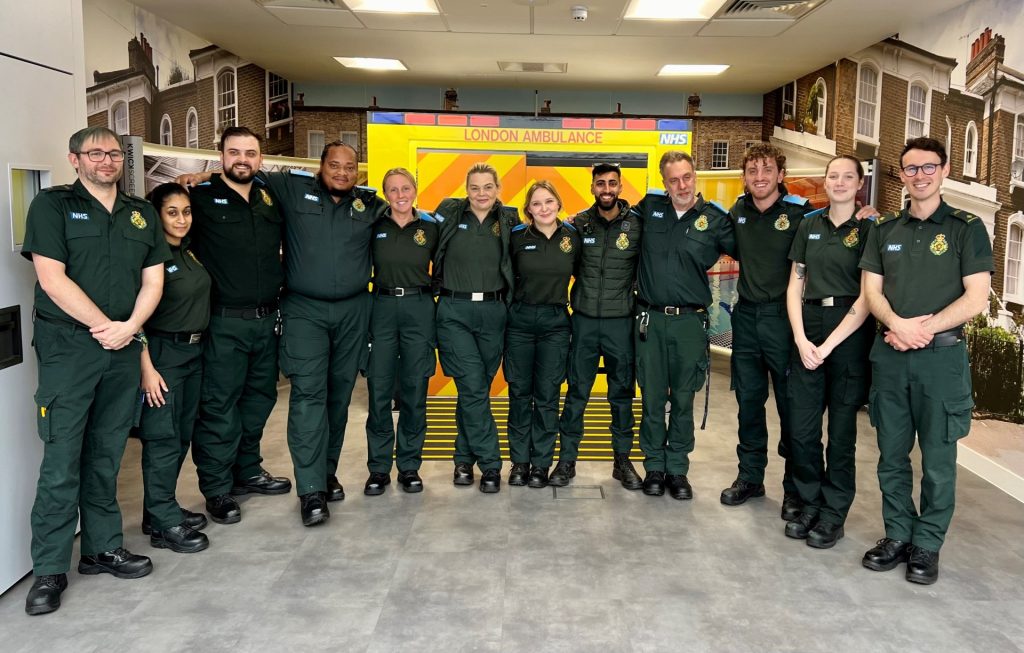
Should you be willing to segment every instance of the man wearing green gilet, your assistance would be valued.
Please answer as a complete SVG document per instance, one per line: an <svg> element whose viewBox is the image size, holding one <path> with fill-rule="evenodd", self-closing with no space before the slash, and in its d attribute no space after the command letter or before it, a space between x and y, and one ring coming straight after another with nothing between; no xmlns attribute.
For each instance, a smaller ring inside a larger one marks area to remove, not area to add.
<svg viewBox="0 0 1024 653"><path fill-rule="evenodd" d="M283 276L280 254L283 222L278 203L262 181L255 176L262 162L260 137L245 127L228 127L222 134L220 145L223 173L191 189L193 228L191 233L195 252L213 280L211 318L203 354L203 378L200 394L199 416L193 438L193 456L197 467L200 489L206 499L206 509L215 522L227 524L239 522L242 514L232 494L283 494L291 490L289 479L273 477L261 466L260 444L264 427L277 399L277 339L275 325Z"/></svg>
<svg viewBox="0 0 1024 653"><path fill-rule="evenodd" d="M45 189L31 202L22 254L32 262L39 280L35 288L33 343L37 354L39 382L35 398L38 433L43 442L43 455L31 518L34 581L26 600L26 613L36 615L57 611L67 580L77 523L81 522L81 557L77 570L82 574L109 573L120 578L139 578L153 571L150 559L124 550L121 516L117 500L117 477L129 429L141 408L139 399L141 327L159 303L163 285L163 263L171 257L156 212L148 202L119 192L116 185L123 169L124 154L114 133L105 128L85 128L70 137L68 159L79 175L75 184Z"/></svg>
<svg viewBox="0 0 1024 653"><path fill-rule="evenodd" d="M872 385L869 396L870 418L877 431L879 454L878 472L886 536L863 556L864 567L886 572L906 560L906 580L929 585L938 579L939 553L954 510L957 440L969 434L973 404L971 374L962 325L987 308L993 262L991 244L981 218L946 205L941 196L941 187L950 170L945 146L931 138L918 138L908 141L900 159L900 176L911 202L903 211L881 217L870 233L860 265L865 272L863 282L869 308L879 322L879 331L871 351ZM912 496L914 476L910 456L916 440L921 452L922 470L920 505L916 508Z"/></svg>
<svg viewBox="0 0 1024 653"><path fill-rule="evenodd" d="M788 256L794 236L805 213L813 208L804 198L786 194L783 183L786 158L778 148L762 142L747 149L743 161L743 177L746 193L740 197L730 211L734 226L740 270L738 285L739 300L732 314L733 339L731 360L732 384L738 405L738 446L739 472L736 481L721 493L721 503L738 506L750 498L764 496L764 475L767 464L768 436L765 407L769 394L769 376L775 391L775 400L780 422L779 453L786 461L782 518L789 521L799 516L800 500L789 467L790 428L787 401L787 377L792 344L792 336L785 303L790 267Z"/></svg>

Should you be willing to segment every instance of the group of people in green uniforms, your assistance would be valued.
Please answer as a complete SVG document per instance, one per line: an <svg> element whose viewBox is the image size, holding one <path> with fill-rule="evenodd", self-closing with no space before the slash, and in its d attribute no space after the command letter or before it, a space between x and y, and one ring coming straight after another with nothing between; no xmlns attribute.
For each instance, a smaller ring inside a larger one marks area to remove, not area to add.
<svg viewBox="0 0 1024 653"><path fill-rule="evenodd" d="M774 146L756 143L743 156L744 193L730 210L696 193L697 169L690 154L670 150L658 162L664 190L651 190L633 207L621 198L621 170L612 162L592 166L593 207L564 220L558 188L543 179L528 187L522 213L499 202L500 175L486 163L468 169L465 198L444 199L432 214L418 209L416 176L401 167L386 172L381 191L357 186L358 154L340 141L325 146L319 172L262 173L261 137L237 126L221 135L222 174L187 175L153 190L149 203L116 191L125 154L106 128L81 129L68 144L78 182L43 191L30 207L24 250L37 272L34 343L41 373L35 406L44 453L32 516L34 581L25 606L29 615L52 612L60 607L77 517L82 525L80 573L135 578L151 573L152 561L124 549L115 481L129 428L139 426L145 494L143 526L153 546L190 554L207 548L206 516L180 507L173 492L190 446L209 517L220 524L241 521L238 494L288 494L292 483L263 469L259 443L277 395L278 369L291 381L287 432L302 523L309 527L329 519L328 503L345 499L337 472L355 377L366 374L368 391L366 496L385 493L394 467L402 490L420 493L428 385L437 361L458 388L453 484L473 485L476 466L482 493L500 491L502 462L489 388L502 363L509 388L509 485L539 488L571 484L599 359L604 357L612 419L613 479L646 495L693 499L688 457L694 448L694 398L710 379L708 270L725 254L742 264L733 325L732 383L739 409L738 475L719 499L731 507L763 495L769 436L765 408L772 382L780 424L785 534L820 549L839 540L855 492L856 413L866 400L878 437L885 537L864 555L863 565L882 572L907 561L907 580L930 584L938 578L938 555L954 508L956 440L968 433L973 402L962 325L986 308L992 261L990 240L979 218L944 204L939 191L950 167L942 144L927 138L909 140L899 163L909 200L903 211L883 217L855 202L865 174L857 158L838 155L826 168L827 207L815 211L805 199L785 193L785 156ZM643 476L631 464L634 385L641 387ZM921 506L914 505L910 453L916 440L922 449ZM566 379L569 390L559 416L559 388ZM821 430L828 410L827 446ZM397 430L391 414L398 395Z"/></svg>

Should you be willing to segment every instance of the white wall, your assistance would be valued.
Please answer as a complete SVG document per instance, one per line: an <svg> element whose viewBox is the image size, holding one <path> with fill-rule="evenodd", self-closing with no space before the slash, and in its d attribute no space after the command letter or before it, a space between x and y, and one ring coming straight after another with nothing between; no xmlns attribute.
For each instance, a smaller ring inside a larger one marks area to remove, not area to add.
<svg viewBox="0 0 1024 653"><path fill-rule="evenodd" d="M29 517L42 448L36 433L33 396L37 378L35 356L31 347L33 290L35 277L31 264L13 249L9 166L50 167L52 184L72 182L74 174L66 159L67 139L74 131L86 125L84 59L81 0L0 0L0 79L4 80L6 100L0 125L0 307L21 305L24 363L0 370L0 567L0 592L5 591L31 570Z"/></svg>

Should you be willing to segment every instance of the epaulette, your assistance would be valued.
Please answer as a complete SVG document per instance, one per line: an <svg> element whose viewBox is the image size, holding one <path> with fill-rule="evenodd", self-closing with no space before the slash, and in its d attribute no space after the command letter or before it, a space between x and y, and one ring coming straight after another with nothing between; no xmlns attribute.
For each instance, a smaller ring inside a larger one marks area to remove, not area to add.
<svg viewBox="0 0 1024 653"><path fill-rule="evenodd" d="M663 197L667 196L667 192L662 189L648 189L645 195L652 196L658 196Z"/></svg>
<svg viewBox="0 0 1024 653"><path fill-rule="evenodd" d="M521 223L521 221L518 210L514 207L507 206L503 205L501 208L501 213L508 223L513 226Z"/></svg>
<svg viewBox="0 0 1024 653"><path fill-rule="evenodd" d="M562 221L562 226L566 228L570 231L572 232L576 232L578 231L574 225L573 224L566 221Z"/></svg>
<svg viewBox="0 0 1024 653"><path fill-rule="evenodd" d="M266 181L261 174L256 174L253 178L254 182L261 186L266 186L267 182Z"/></svg>
<svg viewBox="0 0 1024 653"><path fill-rule="evenodd" d="M806 218L815 217L823 214L826 210L826 208L822 208L811 211L805 215Z"/></svg>
<svg viewBox="0 0 1024 653"><path fill-rule="evenodd" d="M65 192L73 192L73 185L69 184L65 184L63 185L58 185L45 188L40 191L42 193Z"/></svg>
<svg viewBox="0 0 1024 653"><path fill-rule="evenodd" d="M299 168L291 168L288 172L292 175L313 178L315 178L315 174L307 170Z"/></svg>
<svg viewBox="0 0 1024 653"><path fill-rule="evenodd" d="M952 211L951 215L967 223L969 223L978 219L980 219L975 215L970 213L959 209L956 209Z"/></svg>
<svg viewBox="0 0 1024 653"><path fill-rule="evenodd" d="M417 213L418 218L425 222L435 223L435 219L427 212L422 210L418 210Z"/></svg>
<svg viewBox="0 0 1024 653"><path fill-rule="evenodd" d="M511 228L513 233L527 229L528 225L525 223L521 223Z"/></svg>
<svg viewBox="0 0 1024 653"><path fill-rule="evenodd" d="M899 216L899 212L894 212L878 216L875 222L877 225L881 225L895 222L895 221Z"/></svg>
<svg viewBox="0 0 1024 653"><path fill-rule="evenodd" d="M377 193L377 189L372 187L356 185L355 189L366 192L376 195Z"/></svg>
<svg viewBox="0 0 1024 653"><path fill-rule="evenodd" d="M792 204L800 206L804 206L808 203L807 199L803 197L798 195L791 194L787 195L783 198L783 201Z"/></svg>
<svg viewBox="0 0 1024 653"><path fill-rule="evenodd" d="M729 212L728 209L718 202L714 200L707 200L706 203L716 208L721 211L724 215L728 215Z"/></svg>

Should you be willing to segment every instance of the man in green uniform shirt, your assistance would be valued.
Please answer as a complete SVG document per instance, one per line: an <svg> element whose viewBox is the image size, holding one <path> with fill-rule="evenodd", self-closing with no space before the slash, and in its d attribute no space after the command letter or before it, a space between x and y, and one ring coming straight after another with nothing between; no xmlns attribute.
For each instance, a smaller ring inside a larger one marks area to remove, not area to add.
<svg viewBox="0 0 1024 653"><path fill-rule="evenodd" d="M950 170L944 145L928 137L909 140L900 157L900 175L910 199L907 209L879 218L876 228L871 230L861 263L868 306L881 325L871 352L873 380L869 398L871 420L877 431L879 454L878 471L886 536L863 556L864 567L884 572L907 560L906 580L927 585L937 581L939 553L954 510L957 440L969 434L973 402L969 361L962 326L987 308L993 260L988 233L979 217L952 208L941 199L941 187ZM920 509L916 508L912 497L914 475L909 455L916 441L921 449L922 469Z"/></svg>
<svg viewBox="0 0 1024 653"><path fill-rule="evenodd" d="M277 340L275 321L283 275L280 254L283 221L276 201L256 174L262 163L260 136L243 127L229 127L223 131L220 144L223 173L193 188L191 195L193 215L192 238L195 252L213 279L212 304L209 336L204 345L204 368L199 415L194 436L194 458L208 513L218 523L235 523L241 520L240 508L231 494L282 494L291 490L289 479L273 477L261 467L260 445L263 429L277 399Z"/></svg>
<svg viewBox="0 0 1024 653"><path fill-rule="evenodd" d="M643 493L652 496L662 496L667 488L673 498L683 500L692 499L692 488L687 478L690 452L694 449L693 404L695 393L704 386L709 367L707 307L712 300L707 273L723 253L732 254L735 248L733 225L725 208L706 201L695 191L696 173L690 154L669 150L661 159L660 168L666 192L651 191L631 212L631 216L644 220L644 232L638 272L637 329L636 333L637 379L642 391L643 413L640 429L640 445L645 455ZM665 423L665 402L672 403L667 427Z"/></svg>
<svg viewBox="0 0 1024 653"><path fill-rule="evenodd" d="M633 400L635 393L633 334L635 299L633 287L642 231L642 221L628 218L629 204L618 197L621 191L621 171L618 165L600 162L592 168L592 193L596 201L590 208L576 215L573 220L582 241L581 259L570 296L572 333L568 369L568 387L560 420L560 446L559 461L549 479L550 485L565 486L575 475L575 466L583 436L583 417L597 375L599 359L603 356L607 379L607 398L611 411L610 427L614 459L612 476L629 490L641 489L642 481L629 459L633 441Z"/></svg>
<svg viewBox="0 0 1024 653"><path fill-rule="evenodd" d="M721 493L721 503L740 506L750 498L765 496L764 473L767 465L768 435L765 407L769 394L768 379L772 382L780 424L779 453L786 461L782 518L789 521L798 517L801 503L789 467L790 428L787 401L787 377L792 345L792 336L785 304L790 268L788 256L794 236L805 213L813 208L804 198L786 194L783 183L786 157L774 146L762 142L747 149L742 162L745 191L729 212L734 225L740 271L738 286L739 300L731 316L733 333L731 364L733 387L738 405L738 444L739 472L736 481Z"/></svg>
<svg viewBox="0 0 1024 653"><path fill-rule="evenodd" d="M34 340L39 370L39 385L35 396L38 432L44 446L35 501L31 514L33 572L35 577L26 601L26 613L33 615L57 611L67 579L76 527L81 519L81 558L77 569L83 574L109 573L120 578L137 578L151 573L151 560L124 550L121 516L116 496L118 472L129 429L142 406L139 399L141 327L160 301L163 283L163 263L171 257L156 214L149 202L118 192L116 185L122 174L124 154L113 131L100 127L80 130L70 138L68 159L79 175L75 184L48 188L34 199L29 209L22 255L31 260L36 270Z"/></svg>
<svg viewBox="0 0 1024 653"><path fill-rule="evenodd" d="M344 499L344 489L336 476L348 418L348 409L357 374L367 366L368 332L372 298L368 291L371 269L371 241L374 223L388 206L372 189L356 186L358 175L358 155L353 148L337 140L324 147L317 176L299 169L265 176L281 203L286 220L285 253L286 291L282 304L283 326L280 353L281 370L291 381L288 424L288 441L295 471L302 523L311 526L330 518L326 502Z"/></svg>

